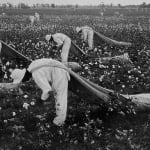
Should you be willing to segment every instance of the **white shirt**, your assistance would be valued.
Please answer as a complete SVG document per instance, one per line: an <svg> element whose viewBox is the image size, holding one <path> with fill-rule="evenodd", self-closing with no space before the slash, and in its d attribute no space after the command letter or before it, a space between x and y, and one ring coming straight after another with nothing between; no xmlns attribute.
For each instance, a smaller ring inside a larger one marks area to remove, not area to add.
<svg viewBox="0 0 150 150"><path fill-rule="evenodd" d="M88 33L89 35L91 30L93 33L93 29L91 27L87 26L84 26L82 27L81 28L82 34L81 38L85 41L86 41L88 37Z"/></svg>
<svg viewBox="0 0 150 150"><path fill-rule="evenodd" d="M63 77L65 78L66 76L67 80L71 80L70 79L69 73L65 70L67 69L65 65L58 61L51 59L45 58L41 58L43 59L38 59L33 61L29 66L28 69L28 71L32 73L32 76L36 84L41 88L43 92L42 93L41 99L44 100L48 98L48 92L54 90L58 90L62 85L58 84L58 85L56 84L59 79ZM63 89L64 88L60 89L63 90ZM52 84L49 84L50 83Z"/></svg>
<svg viewBox="0 0 150 150"><path fill-rule="evenodd" d="M57 46L61 46L66 40L70 40L70 38L66 35L62 33L57 33L53 35L52 34L53 39L57 44Z"/></svg>

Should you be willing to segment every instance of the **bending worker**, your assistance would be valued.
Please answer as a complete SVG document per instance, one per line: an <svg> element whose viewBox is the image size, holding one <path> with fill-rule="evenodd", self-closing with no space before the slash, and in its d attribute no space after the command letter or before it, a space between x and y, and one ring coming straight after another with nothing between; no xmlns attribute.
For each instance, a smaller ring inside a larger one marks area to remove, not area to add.
<svg viewBox="0 0 150 150"><path fill-rule="evenodd" d="M83 41L88 43L89 50L92 50L93 48L93 42L94 32L92 28L88 26L84 26L82 27L76 27L76 32L80 34L81 34L81 38Z"/></svg>
<svg viewBox="0 0 150 150"><path fill-rule="evenodd" d="M67 61L68 63L68 58L69 52L71 45L71 39L66 35L62 33L56 33L52 35L50 34L45 36L46 41L54 43L56 43L56 49L61 47L62 45L61 57L62 64L63 63L65 64Z"/></svg>
<svg viewBox="0 0 150 150"><path fill-rule="evenodd" d="M68 82L70 79L69 73L68 73L66 68L65 65L58 61L51 59L45 58L41 58L43 59L38 59L33 61L29 66L28 69L11 69L11 77L13 80L13 84L20 84L21 82L25 82L30 80L31 76L35 82L40 89L42 90L41 101L43 101L43 102L48 99L49 95L49 92L53 91L55 96L54 96L56 100L56 116L53 121L54 124L59 126L63 125L64 122L66 118L67 109L67 105L68 87Z"/></svg>

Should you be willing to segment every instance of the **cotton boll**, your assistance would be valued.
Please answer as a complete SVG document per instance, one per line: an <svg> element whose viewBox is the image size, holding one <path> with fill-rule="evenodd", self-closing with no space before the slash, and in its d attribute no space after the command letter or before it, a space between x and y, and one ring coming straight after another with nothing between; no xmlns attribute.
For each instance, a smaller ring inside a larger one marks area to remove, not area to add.
<svg viewBox="0 0 150 150"><path fill-rule="evenodd" d="M13 112L12 115L15 116L16 116L16 112Z"/></svg>
<svg viewBox="0 0 150 150"><path fill-rule="evenodd" d="M29 103L33 106L35 105L35 102L33 102Z"/></svg>
<svg viewBox="0 0 150 150"><path fill-rule="evenodd" d="M122 88L125 88L125 85L122 85Z"/></svg>
<svg viewBox="0 0 150 150"><path fill-rule="evenodd" d="M24 98L28 98L28 95L24 95Z"/></svg>
<svg viewBox="0 0 150 150"><path fill-rule="evenodd" d="M29 105L28 103L24 103L23 106L23 108L28 109Z"/></svg>

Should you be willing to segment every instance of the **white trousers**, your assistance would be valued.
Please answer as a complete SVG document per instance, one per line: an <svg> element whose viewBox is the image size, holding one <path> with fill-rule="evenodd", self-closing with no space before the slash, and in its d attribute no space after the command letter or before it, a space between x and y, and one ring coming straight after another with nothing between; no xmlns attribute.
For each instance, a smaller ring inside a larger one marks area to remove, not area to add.
<svg viewBox="0 0 150 150"><path fill-rule="evenodd" d="M93 41L94 31L92 30L86 30L82 32L82 36L80 37L85 41L83 42L87 42L89 47L89 49L93 49Z"/></svg>
<svg viewBox="0 0 150 150"><path fill-rule="evenodd" d="M89 30L91 31L88 31L88 45L90 50L93 49L93 38L94 34L93 30Z"/></svg>
<svg viewBox="0 0 150 150"><path fill-rule="evenodd" d="M68 87L68 72L67 72L63 69L62 69L55 67L42 67L42 68L35 70L32 74L32 76L36 84L41 88L42 92L41 98L42 100L46 100L49 96L48 92L53 90L55 94L56 106L56 118L54 119L54 123L57 125L62 125L66 118L67 110L67 105Z"/></svg>
<svg viewBox="0 0 150 150"><path fill-rule="evenodd" d="M65 40L62 47L61 57L61 61L64 62L68 62L68 58L69 52L71 45L71 40L69 38Z"/></svg>

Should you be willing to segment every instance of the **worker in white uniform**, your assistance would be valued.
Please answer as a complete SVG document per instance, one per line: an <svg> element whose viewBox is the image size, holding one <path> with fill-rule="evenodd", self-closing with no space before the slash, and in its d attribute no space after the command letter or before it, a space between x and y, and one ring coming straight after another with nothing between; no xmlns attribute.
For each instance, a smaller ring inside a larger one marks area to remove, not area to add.
<svg viewBox="0 0 150 150"><path fill-rule="evenodd" d="M40 21L40 16L36 11L35 15L30 15L29 18L31 25L33 25L38 22Z"/></svg>
<svg viewBox="0 0 150 150"><path fill-rule="evenodd" d="M71 45L71 39L66 35L62 33L54 33L56 34L51 35L53 34L49 34L45 36L46 41L56 43L56 47L58 48L62 46L61 57L62 64L63 62L64 64L68 62L68 57Z"/></svg>
<svg viewBox="0 0 150 150"><path fill-rule="evenodd" d="M39 22L40 21L40 17L39 13L35 12L35 15L34 16L36 21Z"/></svg>
<svg viewBox="0 0 150 150"><path fill-rule="evenodd" d="M88 43L89 49L90 50L94 49L93 48L93 42L94 32L92 28L88 26L84 26L82 27L76 27L76 32L81 34L81 38L83 41Z"/></svg>
<svg viewBox="0 0 150 150"><path fill-rule="evenodd" d="M42 58L43 59L38 59L33 61L29 66L28 69L12 69L11 72L11 77L13 80L13 84L20 84L18 83L29 81L31 76L37 85L42 91L41 100L43 101L47 100L49 96L49 92L53 91L55 93L54 96L56 100L56 116L53 121L54 124L60 126L64 124L66 117L67 110L67 106L68 86L68 82L70 79L69 72L68 74L67 68L64 64L54 59Z"/></svg>
<svg viewBox="0 0 150 150"><path fill-rule="evenodd" d="M35 16L31 16L33 15L29 16L29 18L31 25L34 25L35 20Z"/></svg>

